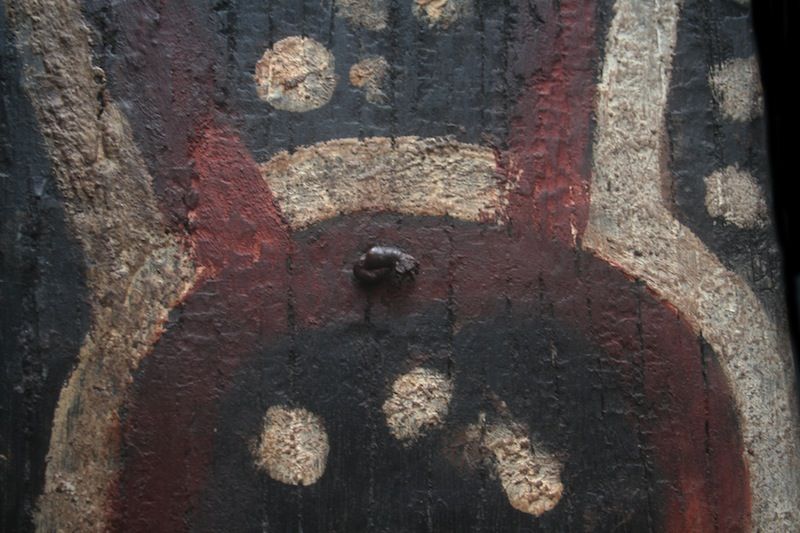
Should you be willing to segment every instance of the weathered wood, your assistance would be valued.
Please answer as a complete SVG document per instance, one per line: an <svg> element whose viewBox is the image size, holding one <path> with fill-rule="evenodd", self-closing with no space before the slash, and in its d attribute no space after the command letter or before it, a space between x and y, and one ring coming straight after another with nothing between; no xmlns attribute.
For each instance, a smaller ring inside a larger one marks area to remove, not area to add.
<svg viewBox="0 0 800 533"><path fill-rule="evenodd" d="M8 530L70 531L609 531L790 531L800 527L797 398L766 174L761 94L747 6L730 0L684 4L678 0L595 2L348 1L93 1L7 0L3 22L3 298L15 312L3 316L3 524ZM408 275L382 276L362 284L352 270L394 268L367 253L374 245L393 246Z"/></svg>

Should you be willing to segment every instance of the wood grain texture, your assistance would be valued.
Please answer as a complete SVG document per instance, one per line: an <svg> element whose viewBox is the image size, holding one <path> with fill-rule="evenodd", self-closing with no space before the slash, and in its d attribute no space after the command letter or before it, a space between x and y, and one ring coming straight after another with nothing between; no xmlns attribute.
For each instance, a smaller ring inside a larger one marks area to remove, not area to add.
<svg viewBox="0 0 800 533"><path fill-rule="evenodd" d="M51 171L53 214L34 209L53 236L29 236L9 257L65 258L66 272L42 266L40 278L15 269L12 297L24 310L19 320L3 321L4 340L16 336L10 368L30 369L18 388L4 377L2 390L27 412L9 418L38 440L16 437L10 472L33 472L4 510L18 530L147 531L610 531L778 531L795 529L798 482L795 389L769 215L758 86L740 84L751 79L752 42L739 37L748 23L747 9L727 0L687 5L670 1L399 2L107 1L7 0L12 99L32 106L4 114L5 128L22 121L41 148L22 152ZM416 279L365 287L352 276L353 263L375 243L396 246L419 260ZM36 173L11 164L16 197L38 206ZM42 333L20 334L34 322L66 332L65 350L46 359ZM260 60L280 43L312 41L320 46L295 50L284 71ZM46 318L40 302L84 306L74 324ZM73 244L52 243L61 219ZM259 76L295 100L287 108ZM37 285L59 287L62 295L36 296ZM23 416L53 411L52 418L29 422Z"/></svg>
<svg viewBox="0 0 800 533"><path fill-rule="evenodd" d="M793 359L788 338L745 280L728 270L700 239L669 212L662 196L662 181L669 170L663 156L667 137L664 121L680 2L660 2L647 7L637 3L617 2L616 14L609 31L605 68L599 88L592 199L589 224L582 243L640 278L684 313L695 328L720 355L738 405L752 479L755 520L763 528L776 531L791 529L798 520L793 504L800 496L800 457ZM752 76L742 76L734 90L753 95L756 90L740 85L754 83ZM731 116L728 103L721 106L725 114ZM756 105L748 100L739 104L748 107Z"/></svg>
<svg viewBox="0 0 800 533"><path fill-rule="evenodd" d="M54 416L43 493L38 502L37 527L42 530L63 529L93 529L104 523L106 489L117 473L118 441L113 429L119 424L118 411L130 379L130 374L162 330L169 308L187 291L193 276L191 260L175 238L165 233L145 166L133 141L125 118L114 104L106 98L104 73L92 65L88 36L76 2L9 2L6 7L19 53L25 59L20 82L30 100L58 188L64 200L66 221L83 251L91 324L82 344L77 365L61 392Z"/></svg>

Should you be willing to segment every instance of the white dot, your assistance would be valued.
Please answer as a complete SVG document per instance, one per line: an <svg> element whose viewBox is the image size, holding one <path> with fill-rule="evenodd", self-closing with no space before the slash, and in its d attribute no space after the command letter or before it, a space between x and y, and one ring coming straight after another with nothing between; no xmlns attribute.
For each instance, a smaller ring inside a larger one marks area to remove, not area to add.
<svg viewBox="0 0 800 533"><path fill-rule="evenodd" d="M763 99L758 66L755 56L747 58L736 58L725 62L711 69L709 80L713 95L724 116L735 121L746 121L757 117L763 112Z"/></svg>
<svg viewBox="0 0 800 533"><path fill-rule="evenodd" d="M310 38L293 36L277 41L272 48L266 51L256 65L255 72L256 89L258 96L277 109L295 112L303 112L318 108L326 104L332 96L336 85L335 66L334 56L320 43Z"/></svg>
<svg viewBox="0 0 800 533"><path fill-rule="evenodd" d="M277 481L291 485L312 485L324 474L329 448L328 437L321 418L302 408L289 408L281 406L273 406L268 409L265 416L260 441L254 451L256 465Z"/></svg>
<svg viewBox="0 0 800 533"><path fill-rule="evenodd" d="M388 11L388 5L387 0L337 0L336 5L338 14L346 19L350 24L374 31L379 31L385 29L387 25Z"/></svg>
<svg viewBox="0 0 800 533"><path fill-rule="evenodd" d="M529 438L527 430L523 425L510 420L489 424L485 420L485 414L481 413L479 423L468 426L464 432L461 441L468 446L466 450L467 465L487 464L498 479L512 507L524 513L539 516L552 509L558 504L563 494L564 487L561 479L562 463L556 456L544 450L542 446Z"/></svg>
<svg viewBox="0 0 800 533"><path fill-rule="evenodd" d="M723 219L727 222L743 228L752 228L764 225L767 219L767 205L760 188L751 174L734 166L729 166L725 168L714 172L705 178L706 191L705 198L706 208L710 216Z"/></svg>
<svg viewBox="0 0 800 533"><path fill-rule="evenodd" d="M365 93L365 97L368 102L375 104L381 104L386 102L388 98L384 88L388 72L388 63L382 56L370 56L360 61L351 67L349 74L349 78L350 82L354 87L363 88Z"/></svg>
<svg viewBox="0 0 800 533"><path fill-rule="evenodd" d="M453 382L441 373L433 370L422 368L417 368L396 379L392 386L391 394L384 404L383 409L389 429L392 435L399 440L412 442L424 433L426 429L439 426L443 423L448 411L453 392Z"/></svg>

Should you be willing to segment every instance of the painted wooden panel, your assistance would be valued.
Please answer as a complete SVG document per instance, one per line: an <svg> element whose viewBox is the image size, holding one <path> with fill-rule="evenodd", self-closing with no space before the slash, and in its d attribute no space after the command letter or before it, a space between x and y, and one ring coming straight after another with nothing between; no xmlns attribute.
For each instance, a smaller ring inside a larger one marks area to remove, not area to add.
<svg viewBox="0 0 800 533"><path fill-rule="evenodd" d="M472 2L468 0L206 1L6 0L4 16L3 187L4 297L16 311L2 318L6 373L0 380L5 404L3 523L12 531L791 531L800 525L796 388L767 183L762 101L748 5L729 0ZM415 273L367 285L353 274L354 263L374 245L394 246L411 256Z"/></svg>

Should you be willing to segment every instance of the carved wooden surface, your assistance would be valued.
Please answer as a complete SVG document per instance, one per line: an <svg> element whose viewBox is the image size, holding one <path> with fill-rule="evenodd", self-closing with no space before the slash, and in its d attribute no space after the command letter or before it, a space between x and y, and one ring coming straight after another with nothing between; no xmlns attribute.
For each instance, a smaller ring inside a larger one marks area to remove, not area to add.
<svg viewBox="0 0 800 533"><path fill-rule="evenodd" d="M6 0L3 18L2 178L3 327L3 526L10 531L792 531L800 525L796 388L767 183L762 100L748 6L729 0L471 2L467 0L113 2L105 1ZM353 264L374 244L394 245L419 261L419 273L366 285L353 276Z"/></svg>

